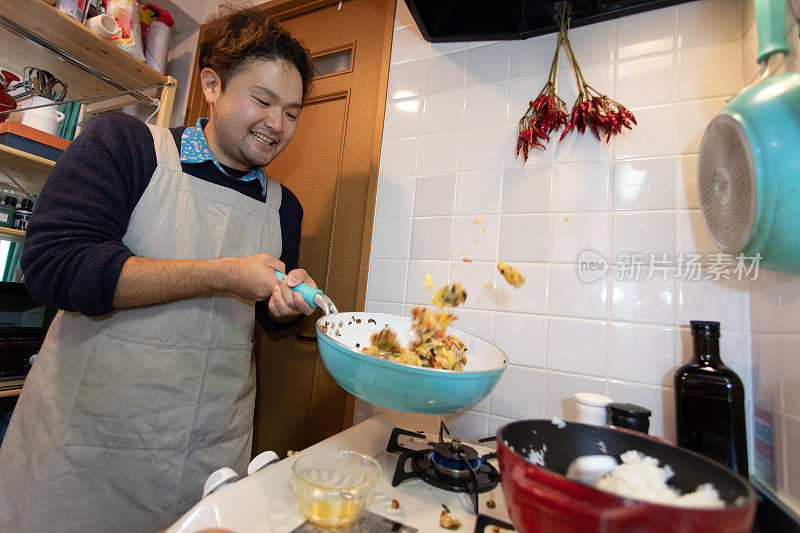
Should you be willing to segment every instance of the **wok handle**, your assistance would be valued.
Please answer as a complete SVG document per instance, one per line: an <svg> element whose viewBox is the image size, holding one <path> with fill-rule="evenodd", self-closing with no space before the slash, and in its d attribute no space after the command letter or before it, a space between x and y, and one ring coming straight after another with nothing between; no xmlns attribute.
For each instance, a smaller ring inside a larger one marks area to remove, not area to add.
<svg viewBox="0 0 800 533"><path fill-rule="evenodd" d="M786 37L785 26L785 0L754 0L754 8L758 38L758 53L757 60L760 64L765 61L776 52L789 53L789 49Z"/></svg>
<svg viewBox="0 0 800 533"><path fill-rule="evenodd" d="M598 503L597 498L592 498L594 491L588 487L566 479L555 480L541 469L527 466L514 467L512 474L514 484L530 497L534 498L544 507L579 519L585 525L592 524L596 525L612 523L627 527L631 527L638 523L644 518L645 510L640 506L626 505L620 498L615 498L607 503Z"/></svg>
<svg viewBox="0 0 800 533"><path fill-rule="evenodd" d="M316 309L317 305L315 299L318 294L323 294L323 290L313 288L305 284L301 283L294 287L292 291L299 292L309 306ZM284 274L278 271L274 271L275 274L279 282L283 280Z"/></svg>

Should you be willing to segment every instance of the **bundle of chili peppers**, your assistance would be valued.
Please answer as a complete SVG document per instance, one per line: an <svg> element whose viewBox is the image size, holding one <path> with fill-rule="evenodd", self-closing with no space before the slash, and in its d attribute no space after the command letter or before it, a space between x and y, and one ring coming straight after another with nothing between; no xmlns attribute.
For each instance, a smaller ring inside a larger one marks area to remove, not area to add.
<svg viewBox="0 0 800 533"><path fill-rule="evenodd" d="M568 26L570 10L567 2L562 2L557 19L559 29L557 45L547 82L537 97L529 103L529 108L520 120L516 151L517 156L522 151L523 161L527 161L530 147L547 149L541 141L549 141L551 134L564 127L558 141L562 141L569 132L574 130L583 135L588 128L600 140L610 141L612 136L621 133L622 128L632 129L637 123L634 114L622 105L596 90L587 83L577 62L568 37ZM566 48L573 68L578 89L578 95L571 112L567 113L566 103L555 93L555 80L559 55L562 45Z"/></svg>
<svg viewBox="0 0 800 533"><path fill-rule="evenodd" d="M545 149L545 145L540 141L549 141L551 134L568 125L568 115L566 104L555 92L555 83L559 54L564 36L559 31L558 42L546 84L535 99L529 102L529 107L527 111L519 121L519 130L516 148L516 156L522 151L524 161L527 161L529 151L531 147Z"/></svg>

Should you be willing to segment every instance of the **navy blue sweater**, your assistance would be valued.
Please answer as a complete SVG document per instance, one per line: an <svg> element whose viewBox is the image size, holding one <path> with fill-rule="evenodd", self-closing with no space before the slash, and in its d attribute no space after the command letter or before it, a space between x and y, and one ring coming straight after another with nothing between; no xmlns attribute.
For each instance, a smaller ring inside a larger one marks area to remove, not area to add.
<svg viewBox="0 0 800 533"><path fill-rule="evenodd" d="M77 311L90 317L110 313L116 287L123 264L133 253L122 242L131 214L148 185L157 164L154 142L147 125L134 117L115 112L95 118L60 157L42 191L29 226L21 260L26 286L31 295L42 303L69 311ZM282 236L282 253L280 260L285 263L287 272L297 267L303 210L296 197L286 187L282 187L283 196L279 211ZM245 181L231 178L218 170L211 161L197 164L182 163L182 171L200 179L224 186L261 201L265 201L259 180ZM273 320L267 310L266 302L256 302L256 317L268 333L292 327L295 322L280 323ZM170 129L180 150L180 139L185 127ZM240 177L244 172L226 168L233 176Z"/></svg>

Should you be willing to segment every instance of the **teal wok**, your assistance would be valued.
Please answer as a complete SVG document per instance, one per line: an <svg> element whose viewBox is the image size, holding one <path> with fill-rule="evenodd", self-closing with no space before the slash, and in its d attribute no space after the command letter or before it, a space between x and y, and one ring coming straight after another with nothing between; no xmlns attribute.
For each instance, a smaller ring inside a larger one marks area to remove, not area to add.
<svg viewBox="0 0 800 533"><path fill-rule="evenodd" d="M397 411L421 414L447 414L457 412L482 400L493 390L508 365L507 357L498 347L476 336L454 328L448 328L447 333L458 337L467 347L467 363L462 371L440 370L399 363L363 354L361 350L370 345L370 336L388 326L395 332L401 345L408 346L414 333L410 317L368 312L340 313L328 296L321 290L301 284L293 288L313 307L319 306L325 314L316 323L317 342L321 358L327 369L338 384L348 392L367 402ZM284 275L276 272L279 281Z"/></svg>
<svg viewBox="0 0 800 533"><path fill-rule="evenodd" d="M317 339L321 358L327 369L340 386L353 395L367 402L398 411L422 414L444 414L457 412L485 398L494 388L507 366L507 358L499 348L477 336L449 327L447 333L457 336L467 347L467 363L462 371L439 370L394 362L361 353L361 349L370 345L370 336L387 326L395 331L401 344L406 347L413 336L411 318L379 313L359 312L326 315L317 320Z"/></svg>

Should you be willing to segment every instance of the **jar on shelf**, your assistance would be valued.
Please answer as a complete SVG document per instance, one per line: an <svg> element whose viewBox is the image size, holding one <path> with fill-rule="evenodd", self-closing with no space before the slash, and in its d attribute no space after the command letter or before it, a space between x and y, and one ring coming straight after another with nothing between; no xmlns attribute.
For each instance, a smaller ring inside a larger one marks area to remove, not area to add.
<svg viewBox="0 0 800 533"><path fill-rule="evenodd" d="M20 206L14 211L12 228L24 231L26 228L33 213L33 203L30 199L24 198L20 201Z"/></svg>

